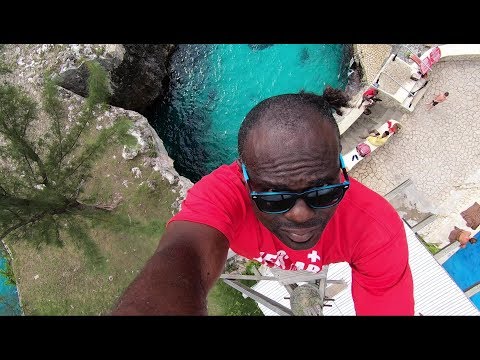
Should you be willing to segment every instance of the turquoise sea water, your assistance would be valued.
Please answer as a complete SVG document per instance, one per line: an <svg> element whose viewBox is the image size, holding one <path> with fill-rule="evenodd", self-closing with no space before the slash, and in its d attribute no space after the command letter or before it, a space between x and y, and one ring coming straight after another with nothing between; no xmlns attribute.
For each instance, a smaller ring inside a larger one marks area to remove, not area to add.
<svg viewBox="0 0 480 360"><path fill-rule="evenodd" d="M17 315L22 315L18 297L17 289L15 285L10 283L8 279L4 274L7 269L7 262L3 255L0 250L0 316Z"/></svg>
<svg viewBox="0 0 480 360"><path fill-rule="evenodd" d="M474 236L477 238L478 242L474 244L467 243L467 245L464 249L460 249L443 264L443 265L446 270L458 285L464 291L471 286L480 281L480 233L478 233ZM470 298L475 305L480 311L480 293L478 293Z"/></svg>
<svg viewBox="0 0 480 360"><path fill-rule="evenodd" d="M193 45L180 45L172 57L168 98L156 110L154 116L154 125L175 163L175 167L179 173L195 181L223 163L229 163L237 158L237 135L240 124L249 110L260 101L268 97L285 93L293 93L302 90L321 94L327 85L337 88L345 88L347 81L348 57L342 44L274 44L270 46L254 46L246 44L213 44Z"/></svg>

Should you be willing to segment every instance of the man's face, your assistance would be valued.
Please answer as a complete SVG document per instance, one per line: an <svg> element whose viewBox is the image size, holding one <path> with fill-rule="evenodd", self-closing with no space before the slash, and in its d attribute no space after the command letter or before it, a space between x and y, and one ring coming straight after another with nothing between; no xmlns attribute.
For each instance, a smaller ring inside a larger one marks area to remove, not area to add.
<svg viewBox="0 0 480 360"><path fill-rule="evenodd" d="M260 125L251 130L246 141L244 159L250 179L250 185L253 191L285 191L300 192L312 187L340 183L339 144L334 127L326 121L311 122L309 129L300 129L290 132L273 129L271 125ZM317 243L324 229L336 210L337 206L324 209L313 209L306 204L303 199L298 199L295 204L288 212L280 214L270 214L260 211L252 199L252 205L258 219L287 246L296 250L309 249ZM308 116L322 116L310 111Z"/></svg>

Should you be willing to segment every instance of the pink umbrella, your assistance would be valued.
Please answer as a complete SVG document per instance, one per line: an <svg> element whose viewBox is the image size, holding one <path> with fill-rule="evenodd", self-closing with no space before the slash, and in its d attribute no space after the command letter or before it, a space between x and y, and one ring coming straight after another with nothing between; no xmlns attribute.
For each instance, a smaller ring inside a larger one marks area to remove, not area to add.
<svg viewBox="0 0 480 360"><path fill-rule="evenodd" d="M425 57L427 58L422 59L419 65L420 65L420 70L422 75L427 73L431 68L432 63L430 57Z"/></svg>
<svg viewBox="0 0 480 360"><path fill-rule="evenodd" d="M429 55L430 61L432 65L439 61L441 57L441 51L439 47L438 46L434 48L433 48Z"/></svg>
<svg viewBox="0 0 480 360"><path fill-rule="evenodd" d="M439 47L437 46L431 50L430 54L423 59L422 59L420 64L419 64L422 75L426 73L430 70L431 70L432 65L433 65L439 61L441 57L441 51Z"/></svg>
<svg viewBox="0 0 480 360"><path fill-rule="evenodd" d="M409 58L414 61L418 66L422 75L426 74L430 69L431 71L431 66L430 59L427 57L424 59L423 60L413 53L410 53Z"/></svg>

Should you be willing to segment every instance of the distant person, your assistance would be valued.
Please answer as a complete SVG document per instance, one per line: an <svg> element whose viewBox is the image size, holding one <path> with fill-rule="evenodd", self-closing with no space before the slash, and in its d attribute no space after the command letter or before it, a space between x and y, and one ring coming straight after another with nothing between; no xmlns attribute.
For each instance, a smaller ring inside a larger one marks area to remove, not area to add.
<svg viewBox="0 0 480 360"><path fill-rule="evenodd" d="M382 101L379 99L375 97L378 95L378 87L379 87L378 83L374 83L373 86L366 90L362 95L362 100L359 106L358 107L359 110L363 104L366 103L366 106L370 106L374 104L376 100L377 101Z"/></svg>
<svg viewBox="0 0 480 360"><path fill-rule="evenodd" d="M408 57L418 65L419 71L418 69L418 73L422 78L426 78L428 76L428 72L430 69L429 65L428 64L428 59L425 59L422 61L419 56L410 52L408 52ZM427 65L427 70L424 72L422 72L422 65Z"/></svg>
<svg viewBox="0 0 480 360"><path fill-rule="evenodd" d="M440 103L445 101L449 95L449 92L444 92L443 94L439 94L435 96L435 97L431 102L427 104L428 108L428 110L432 109L432 108Z"/></svg>
<svg viewBox="0 0 480 360"><path fill-rule="evenodd" d="M389 131L385 131L381 134L376 130L372 130L366 138L367 141L371 144L378 147L384 145L387 141L390 134L390 132Z"/></svg>
<svg viewBox="0 0 480 360"><path fill-rule="evenodd" d="M393 123L392 119L387 122L388 130L389 132L393 134L397 133L401 128L401 125L398 123Z"/></svg>
<svg viewBox="0 0 480 360"><path fill-rule="evenodd" d="M478 240L475 238L470 236L472 232L465 230L461 229L455 226L454 228L451 232L449 236L449 239L450 243L457 241L460 243L460 248L465 248L467 243L475 244Z"/></svg>

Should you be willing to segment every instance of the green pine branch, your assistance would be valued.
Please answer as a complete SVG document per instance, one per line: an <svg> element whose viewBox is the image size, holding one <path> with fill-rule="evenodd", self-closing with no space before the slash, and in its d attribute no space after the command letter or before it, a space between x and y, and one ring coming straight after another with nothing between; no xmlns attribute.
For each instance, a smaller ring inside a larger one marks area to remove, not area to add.
<svg viewBox="0 0 480 360"><path fill-rule="evenodd" d="M96 112L103 109L110 93L108 74L97 62L89 62L88 97L69 131L65 131L68 123L67 113L60 98L57 85L48 77L44 83L42 109L49 119L50 125L48 133L41 139L34 141L28 136L31 125L38 115L37 104L20 88L7 84L0 84L0 198L0 241L7 236L19 240L26 240L37 246L44 244L62 246L66 239L70 239L83 252L90 263L96 266L100 264L102 259L99 248L89 236L87 230L91 223L95 213L104 213L108 211L79 201L84 182L90 177L94 161L103 154L106 148L126 134L132 123L127 119L118 120L112 127L103 129L99 132L93 131ZM91 139L91 133L96 133L95 137Z"/></svg>

